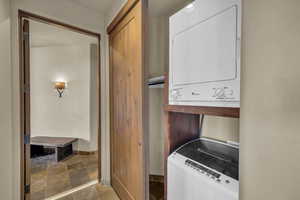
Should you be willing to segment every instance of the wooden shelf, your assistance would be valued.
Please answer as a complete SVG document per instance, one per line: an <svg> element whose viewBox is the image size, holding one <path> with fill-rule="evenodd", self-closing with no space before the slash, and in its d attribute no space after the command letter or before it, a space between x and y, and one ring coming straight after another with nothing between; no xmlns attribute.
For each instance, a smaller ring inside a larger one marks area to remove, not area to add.
<svg viewBox="0 0 300 200"><path fill-rule="evenodd" d="M172 112L184 113L195 114L200 114L217 116L228 117L239 118L240 114L240 108L222 107L209 107L195 106L191 106L173 105L165 105L165 111Z"/></svg>

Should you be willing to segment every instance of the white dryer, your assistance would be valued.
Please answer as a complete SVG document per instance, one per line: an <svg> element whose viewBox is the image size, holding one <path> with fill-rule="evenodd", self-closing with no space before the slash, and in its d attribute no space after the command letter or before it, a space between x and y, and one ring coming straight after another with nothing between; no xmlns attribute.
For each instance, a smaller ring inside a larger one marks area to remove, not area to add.
<svg viewBox="0 0 300 200"><path fill-rule="evenodd" d="M195 0L195 1L171 16L169 20L169 54L169 104L174 105L206 106L219 107L240 107L240 70L241 28L242 11L241 6L241 0Z"/></svg>

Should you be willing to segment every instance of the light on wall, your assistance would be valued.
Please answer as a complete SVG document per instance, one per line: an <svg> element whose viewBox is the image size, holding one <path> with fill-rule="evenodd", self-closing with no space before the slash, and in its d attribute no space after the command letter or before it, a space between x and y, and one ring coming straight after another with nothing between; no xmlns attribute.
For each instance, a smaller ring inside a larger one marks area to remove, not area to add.
<svg viewBox="0 0 300 200"><path fill-rule="evenodd" d="M55 82L54 88L56 89L59 95L59 98L61 98L63 93L66 88L66 82Z"/></svg>

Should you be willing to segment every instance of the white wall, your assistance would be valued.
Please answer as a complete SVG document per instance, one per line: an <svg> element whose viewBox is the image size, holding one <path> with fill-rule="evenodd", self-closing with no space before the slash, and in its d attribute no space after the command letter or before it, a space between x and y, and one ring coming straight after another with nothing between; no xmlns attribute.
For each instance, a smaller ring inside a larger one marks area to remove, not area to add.
<svg viewBox="0 0 300 200"><path fill-rule="evenodd" d="M101 146L98 147L99 143L98 142L99 129L98 123L99 125L99 117L98 113L99 107L97 100L98 101L97 85L98 77L97 73L98 73L97 69L99 65L99 48L97 44L91 44L90 47L90 68L91 66L90 75L90 136L91 134L90 140L87 144L88 148L84 147L84 143L81 143L81 147L82 151L90 151L92 152L98 150L98 148L101 148ZM107 154L107 151L105 151L105 154Z"/></svg>
<svg viewBox="0 0 300 200"><path fill-rule="evenodd" d="M91 90L91 57L90 46L88 43L86 45L58 46L51 46L31 48L31 136L72 137L79 139L78 150L83 151L92 151L97 149L97 146L92 146L97 138L97 132L91 130L91 122L97 118L90 118L90 113L92 109L90 95L97 92ZM54 90L54 81L67 81L67 88L64 93L62 98L59 98L56 90Z"/></svg>
<svg viewBox="0 0 300 200"><path fill-rule="evenodd" d="M4 21L9 19L10 17L10 1L8 0L1 0L0 3L0 22L2 23Z"/></svg>
<svg viewBox="0 0 300 200"><path fill-rule="evenodd" d="M9 0L0 0L0 95L0 148L0 156L1 160L0 169L0 191L1 199L5 199L9 200L12 199L12 190L13 186L12 182L13 176L12 164L13 154L12 141L13 143L12 130L12 117L11 113L12 105L12 96L11 75L10 50L11 52L10 35L10 4Z"/></svg>
<svg viewBox="0 0 300 200"><path fill-rule="evenodd" d="M239 142L239 119L235 118L221 117L205 115L203 120L202 135L202 136L214 139L225 141Z"/></svg>
<svg viewBox="0 0 300 200"><path fill-rule="evenodd" d="M12 25L12 67L13 73L10 79L8 75L8 80L13 82L13 128L13 153L14 155L13 170L8 176L14 176L13 183L13 199L15 200L19 199L20 189L20 144L19 145L20 137L20 128L19 126L20 122L19 91L19 77L18 32L17 28L18 26L18 9L21 9L64 22L70 24L86 29L100 33L102 35L101 48L102 55L101 56L101 80L102 78L101 87L102 94L101 97L101 124L102 140L101 149L102 153L101 158L102 162L102 178L104 183L109 183L110 179L109 170L109 161L106 149L108 148L105 144L106 139L109 135L109 127L107 126L109 115L107 103L107 99L108 93L107 89L106 68L106 59L105 55L106 47L104 23L104 15L95 12L66 0L54 0L50 1L44 0L12 0L12 11L11 15ZM2 183L3 179L0 179L0 183Z"/></svg>
<svg viewBox="0 0 300 200"><path fill-rule="evenodd" d="M164 134L163 101L163 89L157 88L150 88L149 91L149 138L150 166L150 174L153 175L163 175L164 173Z"/></svg>
<svg viewBox="0 0 300 200"><path fill-rule="evenodd" d="M150 167L150 175L164 175L164 134L165 126L164 128L163 101L164 96L163 93L164 89L158 88L149 88L149 135ZM165 74L165 68L167 59L164 42L165 40L164 34L167 32L167 27L164 18L160 17L150 16L149 21L148 33L149 41L149 64L148 62L149 70L149 78L152 77L161 76Z"/></svg>
<svg viewBox="0 0 300 200"><path fill-rule="evenodd" d="M241 200L298 200L300 197L300 177L299 173L300 165L300 136L299 132L300 116L300 108L299 104L300 100L300 66L299 62L300 48L300 11L300 0L275 0L271 1L267 0L244 0L243 36L242 51L243 49L242 64L241 111L240 138L241 147L240 156L240 172L241 176L240 180L241 184L240 190Z"/></svg>

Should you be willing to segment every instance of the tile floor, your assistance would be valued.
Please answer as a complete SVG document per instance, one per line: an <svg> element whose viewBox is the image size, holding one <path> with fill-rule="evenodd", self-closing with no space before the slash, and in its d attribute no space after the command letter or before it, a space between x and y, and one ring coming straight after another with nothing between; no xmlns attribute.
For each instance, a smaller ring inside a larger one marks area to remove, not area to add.
<svg viewBox="0 0 300 200"><path fill-rule="evenodd" d="M31 200L41 200L82 185L89 182L97 179L98 173L98 163L97 165L98 158L97 154L93 155L74 155L63 161L56 163L54 160L54 154L33 158L31 162ZM98 184L87 188L60 199L61 200L120 200L112 188ZM150 200L163 200L164 192L164 188L163 183L154 181L150 183Z"/></svg>
<svg viewBox="0 0 300 200"><path fill-rule="evenodd" d="M74 193L60 199L58 200L119 200L119 198L111 187L103 186L104 185L96 184L98 185L91 186L87 188Z"/></svg>
<svg viewBox="0 0 300 200"><path fill-rule="evenodd" d="M103 186L99 184L98 185L92 186L74 193L70 195L60 199L58 200L119 200L119 198L111 187ZM155 182L150 182L150 200L163 200L164 196L164 187L163 183Z"/></svg>
<svg viewBox="0 0 300 200"><path fill-rule="evenodd" d="M42 156L40 157L32 158L31 163L31 200L41 200L74 188L82 185L94 180L97 180L98 174L98 158L97 154L91 155L74 155L63 161L55 162L53 153L50 155Z"/></svg>

